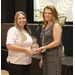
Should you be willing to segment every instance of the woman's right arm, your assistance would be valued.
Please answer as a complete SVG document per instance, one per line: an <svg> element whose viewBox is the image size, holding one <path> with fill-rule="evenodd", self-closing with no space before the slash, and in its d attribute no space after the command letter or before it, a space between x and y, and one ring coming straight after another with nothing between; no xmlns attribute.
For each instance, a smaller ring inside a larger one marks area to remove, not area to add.
<svg viewBox="0 0 75 75"><path fill-rule="evenodd" d="M43 57L42 55L40 62L39 61L39 66L42 70L43 66Z"/></svg>
<svg viewBox="0 0 75 75"><path fill-rule="evenodd" d="M6 45L7 49L18 52L24 52L30 55L33 55L33 53L30 48L26 48L18 46L19 45L12 44L8 44Z"/></svg>
<svg viewBox="0 0 75 75"><path fill-rule="evenodd" d="M7 49L18 52L24 52L30 55L33 55L33 53L30 48L26 48L18 46L19 45L12 44L8 44L6 45Z"/></svg>

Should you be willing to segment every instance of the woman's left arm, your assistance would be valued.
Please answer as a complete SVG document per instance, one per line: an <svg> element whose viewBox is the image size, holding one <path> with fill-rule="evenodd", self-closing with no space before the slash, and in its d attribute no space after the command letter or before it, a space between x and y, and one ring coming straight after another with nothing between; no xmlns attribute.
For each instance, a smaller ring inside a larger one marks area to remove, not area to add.
<svg viewBox="0 0 75 75"><path fill-rule="evenodd" d="M60 45L60 43L62 35L62 28L59 23L55 23L53 30L53 40L55 40L51 43L45 46L47 48L45 49L50 49L56 47Z"/></svg>

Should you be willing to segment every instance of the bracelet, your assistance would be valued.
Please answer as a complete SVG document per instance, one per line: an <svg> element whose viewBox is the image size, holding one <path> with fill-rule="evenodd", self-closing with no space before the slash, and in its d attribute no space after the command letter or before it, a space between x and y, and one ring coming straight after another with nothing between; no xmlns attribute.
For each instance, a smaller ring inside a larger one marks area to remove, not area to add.
<svg viewBox="0 0 75 75"><path fill-rule="evenodd" d="M42 52L45 52L46 51L46 47L44 46L43 45L44 50L43 48Z"/></svg>

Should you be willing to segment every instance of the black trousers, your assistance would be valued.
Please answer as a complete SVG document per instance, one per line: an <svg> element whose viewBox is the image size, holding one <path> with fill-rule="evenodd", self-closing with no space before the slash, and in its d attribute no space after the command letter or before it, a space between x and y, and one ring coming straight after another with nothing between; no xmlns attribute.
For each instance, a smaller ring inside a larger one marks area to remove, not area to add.
<svg viewBox="0 0 75 75"><path fill-rule="evenodd" d="M9 63L8 62L8 67L9 75L29 75L30 73L30 68L31 64L29 65L17 65Z"/></svg>

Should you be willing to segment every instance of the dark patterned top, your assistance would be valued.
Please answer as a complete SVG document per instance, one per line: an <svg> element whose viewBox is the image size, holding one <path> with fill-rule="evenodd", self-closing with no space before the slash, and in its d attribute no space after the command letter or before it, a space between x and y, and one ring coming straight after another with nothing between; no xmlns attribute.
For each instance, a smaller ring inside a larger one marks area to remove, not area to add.
<svg viewBox="0 0 75 75"><path fill-rule="evenodd" d="M43 57L43 75L61 75L61 55L62 57L61 51L62 47L62 43L60 41L60 45L57 47L55 47L51 49L45 50L47 51L42 53ZM41 38L44 46L45 46L52 42L53 42L53 28L55 23L53 23L46 31L44 27L43 31L42 31L40 36Z"/></svg>

